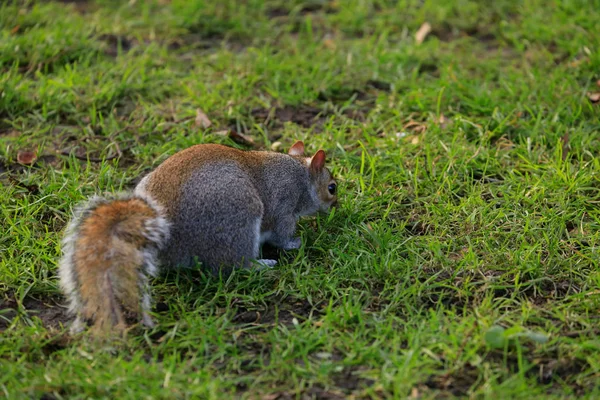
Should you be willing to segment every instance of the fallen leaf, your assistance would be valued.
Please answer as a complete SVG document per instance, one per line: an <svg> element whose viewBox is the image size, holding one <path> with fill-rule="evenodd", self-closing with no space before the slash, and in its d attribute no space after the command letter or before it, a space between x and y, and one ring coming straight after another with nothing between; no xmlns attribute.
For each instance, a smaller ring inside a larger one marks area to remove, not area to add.
<svg viewBox="0 0 600 400"><path fill-rule="evenodd" d="M213 124L212 123L205 113L199 108L196 111L195 125L198 127L201 127L205 129L211 126Z"/></svg>
<svg viewBox="0 0 600 400"><path fill-rule="evenodd" d="M599 87L600 87L600 79L596 81L596 85Z"/></svg>
<svg viewBox="0 0 600 400"><path fill-rule="evenodd" d="M431 25L427 22L424 22L418 30L415 35L415 40L417 44L422 44L425 39L432 29Z"/></svg>
<svg viewBox="0 0 600 400"><path fill-rule="evenodd" d="M15 34L19 31L20 27L20 25L17 25L11 29L10 33L14 35Z"/></svg>
<svg viewBox="0 0 600 400"><path fill-rule="evenodd" d="M587 97L588 95L588 99L593 103L597 103L600 102L600 92L596 92L592 93L593 92L588 92Z"/></svg>
<svg viewBox="0 0 600 400"><path fill-rule="evenodd" d="M216 135L225 136L230 138L237 143L240 144L254 147L258 147L252 138L248 136L233 130L224 130L220 131L214 132Z"/></svg>
<svg viewBox="0 0 600 400"><path fill-rule="evenodd" d="M24 165L30 165L34 163L37 158L37 153L34 151L19 151L17 155L17 162Z"/></svg>
<svg viewBox="0 0 600 400"><path fill-rule="evenodd" d="M427 129L427 125L423 124L423 123L411 120L402 127L405 129L409 129L417 133L421 133L425 131Z"/></svg>

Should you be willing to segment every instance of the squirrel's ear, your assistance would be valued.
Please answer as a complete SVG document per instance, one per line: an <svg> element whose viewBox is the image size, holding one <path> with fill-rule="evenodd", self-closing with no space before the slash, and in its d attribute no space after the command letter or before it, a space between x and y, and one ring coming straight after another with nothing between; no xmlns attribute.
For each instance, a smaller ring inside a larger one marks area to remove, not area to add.
<svg viewBox="0 0 600 400"><path fill-rule="evenodd" d="M298 141L289 149L288 154L294 156L303 156L304 154L304 144L302 141Z"/></svg>
<svg viewBox="0 0 600 400"><path fill-rule="evenodd" d="M319 150L311 159L310 168L315 171L320 171L324 168L325 164L326 155L324 151L323 150Z"/></svg>

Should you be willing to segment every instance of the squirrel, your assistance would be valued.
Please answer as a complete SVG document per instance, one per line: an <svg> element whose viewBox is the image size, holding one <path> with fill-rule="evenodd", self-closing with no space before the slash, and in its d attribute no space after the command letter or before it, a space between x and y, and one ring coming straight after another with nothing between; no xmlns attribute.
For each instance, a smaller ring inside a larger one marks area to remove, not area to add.
<svg viewBox="0 0 600 400"><path fill-rule="evenodd" d="M173 154L139 182L132 193L103 198L95 197L78 208L66 231L63 241L63 255L59 265L60 285L69 302L69 312L75 316L70 332L81 332L89 322L95 332L125 332L130 317L134 316L149 328L155 325L149 314L151 303L149 277L157 275L158 267L192 267L200 263L215 275L222 270L227 274L236 268L250 268L254 263L261 267L273 267L276 260L258 259L261 245L265 243L287 250L300 248L302 240L294 235L299 217L327 211L337 204L337 182L325 166L326 154L321 149L311 157L304 156L304 144L299 141L294 144L286 154L268 151L245 151L217 144L199 144Z"/></svg>

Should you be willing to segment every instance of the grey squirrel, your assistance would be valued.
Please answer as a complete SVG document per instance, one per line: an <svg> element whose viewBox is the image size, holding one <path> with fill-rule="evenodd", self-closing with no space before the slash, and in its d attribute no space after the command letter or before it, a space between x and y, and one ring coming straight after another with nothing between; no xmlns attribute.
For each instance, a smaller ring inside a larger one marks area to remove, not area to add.
<svg viewBox="0 0 600 400"><path fill-rule="evenodd" d="M298 218L327 210L337 203L337 183L325 165L326 153L321 149L311 157L304 156L304 144L296 141L287 154L265 151L244 151L216 144L195 145L171 156L140 181L133 193L109 198L94 197L76 211L63 240L63 256L59 264L60 286L69 299L69 310L76 317L71 330L78 333L90 322L96 332L125 331L129 315L139 318L145 326L154 326L149 313L151 302L148 278L156 274L158 266L189 267L199 262L215 274L221 269L248 268L254 263L264 266L275 266L276 260L257 260L261 245L266 242L283 249L300 248L301 240L294 235Z"/></svg>

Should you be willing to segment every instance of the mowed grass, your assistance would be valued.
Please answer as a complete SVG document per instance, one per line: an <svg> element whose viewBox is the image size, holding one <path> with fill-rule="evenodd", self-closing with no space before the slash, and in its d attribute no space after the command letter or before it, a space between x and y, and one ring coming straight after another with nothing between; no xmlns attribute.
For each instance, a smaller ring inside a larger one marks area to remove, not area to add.
<svg viewBox="0 0 600 400"><path fill-rule="evenodd" d="M8 398L252 398L256 399L419 398L594 398L600 396L600 272L599 268L600 224L600 104L592 102L600 88L599 1L495 1L440 0L366 1L169 0L103 2L3 2L0 6L0 378L0 392ZM126 339L107 344L67 335L68 321L56 277L61 235L75 204L94 193L125 191L168 156L195 143L223 143L237 147L285 150L300 138L312 152L323 147L340 186L340 205L333 213L301 221L302 249L278 253L280 264L272 270L235 272L231 277L214 277L200 271L168 270L154 281L156 330L133 329ZM420 45L413 35L427 21L433 30ZM37 152L33 165L21 164L28 151ZM197 116L198 108L213 122L209 128Z"/></svg>

